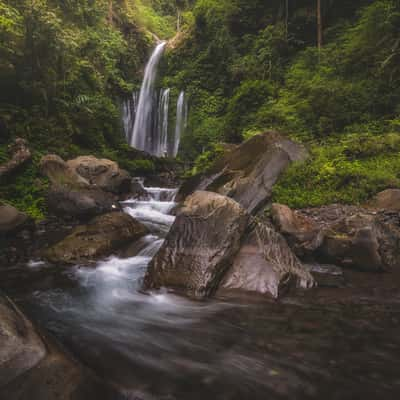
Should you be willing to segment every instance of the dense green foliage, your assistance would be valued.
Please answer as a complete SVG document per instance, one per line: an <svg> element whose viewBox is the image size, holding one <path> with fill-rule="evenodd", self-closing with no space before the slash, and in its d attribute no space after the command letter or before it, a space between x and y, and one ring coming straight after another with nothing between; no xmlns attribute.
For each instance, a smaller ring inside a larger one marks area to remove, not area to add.
<svg viewBox="0 0 400 400"><path fill-rule="evenodd" d="M198 0L194 9L195 23L186 33L186 39L179 48L169 54L166 81L169 85L185 87L190 97L190 118L182 156L190 160L201 154L194 170L198 171L214 144L223 141L238 142L254 134L271 128L286 132L294 138L310 144L312 157L305 169L294 167L282 181L276 192L276 200L299 206L316 205L333 201L360 202L381 189L398 183L398 166L399 148L380 146L381 152L368 158L360 154L346 159L342 154L349 146L355 150L359 145L358 138L372 144L391 142L400 132L400 2L396 0L361 0L350 2L343 0L322 0L324 46L319 50L317 46L316 1L290 1L288 14L283 1L239 0Z"/></svg>
<svg viewBox="0 0 400 400"><path fill-rule="evenodd" d="M27 138L35 156L32 165L2 185L0 196L36 216L40 215L43 210L42 188L45 184L39 174L37 165L41 155L54 152L65 158L89 153L116 159L126 168L138 173L155 169L149 160L130 161L131 154L123 139L120 118L120 99L140 84L143 65L154 42L153 33L167 37L174 34L176 1L142 0L73 0L63 1L41 0L0 0L0 159L7 159L6 147L13 137L19 136Z"/></svg>
<svg viewBox="0 0 400 400"><path fill-rule="evenodd" d="M310 146L311 157L305 166L293 166L282 179L275 191L275 200L299 207L338 201L350 203L362 202L382 188L399 185L400 83L400 0L322 0L323 46L317 49L316 0L127 0L9 0L0 0L0 161L7 159L6 146L14 136L22 136L28 139L35 155L33 164L1 187L0 196L37 216L43 212L43 195L46 185L38 172L37 164L42 154L54 152L65 158L89 153L114 159L133 173L153 172L156 168L153 161L136 159L121 137L120 99L139 86L144 64L156 37L172 38L179 27L164 61L160 86L172 88L172 102L182 88L189 97L189 125L183 141L181 158L189 164L191 173L202 171L221 153L223 142L237 143L267 129L277 129Z"/></svg>

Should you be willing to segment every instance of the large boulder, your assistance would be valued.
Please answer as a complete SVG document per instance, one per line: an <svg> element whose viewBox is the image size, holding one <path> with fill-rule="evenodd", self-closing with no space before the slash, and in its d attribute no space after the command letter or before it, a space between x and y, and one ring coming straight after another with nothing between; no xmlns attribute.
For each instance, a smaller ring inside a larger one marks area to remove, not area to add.
<svg viewBox="0 0 400 400"><path fill-rule="evenodd" d="M239 146L232 149L219 158L209 170L186 181L178 193L177 200L181 201L189 194L196 190L203 190L212 191L232 198L242 205L250 213L257 213L270 200L273 186L291 162L305 160L308 154L304 147L290 140L276 132L267 132L253 137Z"/></svg>
<svg viewBox="0 0 400 400"><path fill-rule="evenodd" d="M103 399L118 399L118 394L70 357L52 340L37 330L33 325L22 313L12 301L0 294L0 399L37 400L86 400L90 398Z"/></svg>
<svg viewBox="0 0 400 400"><path fill-rule="evenodd" d="M25 226L29 219L29 218L26 214L21 212L14 207L9 205L0 203L0 235L3 235L9 233L15 232L21 229Z"/></svg>
<svg viewBox="0 0 400 400"><path fill-rule="evenodd" d="M76 227L72 232L60 242L45 251L44 255L50 262L59 263L73 264L90 262L110 255L118 250L125 245L140 238L148 233L147 228L139 222L127 214L122 212L115 212L96 217L87 224Z"/></svg>
<svg viewBox="0 0 400 400"><path fill-rule="evenodd" d="M88 219L108 212L117 211L121 209L119 204L111 193L104 192L101 188L91 184L86 178L82 176L72 167L57 155L47 155L42 158L40 164L42 173L47 176L51 183L47 196L47 204L50 211L57 216L66 217L71 217L81 219Z"/></svg>
<svg viewBox="0 0 400 400"><path fill-rule="evenodd" d="M46 356L47 352L43 342L40 337L35 331L32 325L13 304L6 298L0 297L0 336L1 340L0 353L0 387L5 385L37 364Z"/></svg>
<svg viewBox="0 0 400 400"><path fill-rule="evenodd" d="M71 189L61 186L52 186L47 193L47 204L49 209L56 215L62 217L72 217L84 220L107 213L121 210L121 207L118 201L110 194L96 187L83 187L79 189L75 188Z"/></svg>
<svg viewBox="0 0 400 400"><path fill-rule="evenodd" d="M188 197L179 211L176 219L163 245L151 262L148 268L144 283L146 289L165 287L174 289L194 298L203 298L214 293L224 275L231 265L233 259L240 247L240 242L249 221L249 215L238 203L224 196L209 192L199 191Z"/></svg>
<svg viewBox="0 0 400 400"><path fill-rule="evenodd" d="M400 211L400 189L388 189L377 194L373 200L371 201L369 205L375 208L379 209L383 209L391 211Z"/></svg>
<svg viewBox="0 0 400 400"><path fill-rule="evenodd" d="M225 276L220 286L220 294L227 292L238 291L253 292L264 295L268 295L277 298L291 285L306 289L310 288L314 286L314 280L311 274L302 264L289 247L285 240L273 227L266 223L256 222L251 231L246 237L241 247L239 252L234 259L232 266Z"/></svg>
<svg viewBox="0 0 400 400"><path fill-rule="evenodd" d="M17 138L9 147L10 159L5 163L0 165L0 178L1 178L12 173L31 159L32 157L31 151L29 149L25 140L21 138Z"/></svg>
<svg viewBox="0 0 400 400"><path fill-rule="evenodd" d="M118 194L128 193L131 188L131 177L127 171L121 169L116 162L106 159L99 159L93 156L82 156L68 161L67 164L71 169L84 178L91 184L95 185L106 191Z"/></svg>
<svg viewBox="0 0 400 400"><path fill-rule="evenodd" d="M40 162L40 167L41 171L50 181L52 185L57 186L72 188L84 188L90 186L89 181L80 175L64 161L61 157L51 154L53 155L47 155L43 157Z"/></svg>
<svg viewBox="0 0 400 400"><path fill-rule="evenodd" d="M400 230L397 223L392 221L392 217L384 212L376 212L355 206L333 205L316 208L292 211L288 207L280 205L273 205L271 214L274 224L287 239L289 243L298 256L305 259L315 259L319 261L337 264L346 267L369 271L382 271L400 265Z"/></svg>

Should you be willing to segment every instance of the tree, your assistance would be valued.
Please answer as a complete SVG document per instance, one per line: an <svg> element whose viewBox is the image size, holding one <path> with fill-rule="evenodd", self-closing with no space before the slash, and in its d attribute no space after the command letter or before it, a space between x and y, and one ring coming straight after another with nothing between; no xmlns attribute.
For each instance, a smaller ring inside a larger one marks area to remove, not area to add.
<svg viewBox="0 0 400 400"><path fill-rule="evenodd" d="M317 34L318 38L317 41L318 49L321 50L323 42L323 34L322 15L321 0L317 0L317 29L318 33Z"/></svg>

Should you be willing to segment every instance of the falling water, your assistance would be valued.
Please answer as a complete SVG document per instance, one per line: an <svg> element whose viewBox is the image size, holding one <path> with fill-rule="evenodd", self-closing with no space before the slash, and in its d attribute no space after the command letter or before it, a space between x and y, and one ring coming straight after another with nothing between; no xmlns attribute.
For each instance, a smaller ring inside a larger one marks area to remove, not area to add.
<svg viewBox="0 0 400 400"><path fill-rule="evenodd" d="M187 124L188 107L184 91L180 93L177 103L177 110L175 131L169 128L169 112L170 88L164 88L159 91L155 89L155 83L157 75L157 68L166 46L166 42L161 42L155 48L145 69L144 79L141 88L139 96L135 91L130 98L123 103L122 116L125 134L128 143L133 147L159 157L176 157L179 149L180 140Z"/></svg>
<svg viewBox="0 0 400 400"><path fill-rule="evenodd" d="M168 155L168 124L169 108L169 104L170 88L166 89L161 89L159 98L158 111L157 129L156 133L154 153L159 156L163 156Z"/></svg>
<svg viewBox="0 0 400 400"><path fill-rule="evenodd" d="M137 108L139 95L138 91L134 91L131 97L125 100L122 105L122 118L125 136L128 143L130 143L132 139L132 135L133 131L135 118L137 112Z"/></svg>
<svg viewBox="0 0 400 400"><path fill-rule="evenodd" d="M166 42L162 42L157 45L145 69L144 79L141 87L139 99L132 136L130 145L140 150L146 151L153 154L153 143L151 143L152 131L153 127L154 101L155 96L154 87L157 74L157 68L160 61L166 45Z"/></svg>
<svg viewBox="0 0 400 400"><path fill-rule="evenodd" d="M187 104L184 91L181 92L178 98L177 105L176 121L175 134L173 146L173 156L176 157L178 153L181 138L187 124Z"/></svg>

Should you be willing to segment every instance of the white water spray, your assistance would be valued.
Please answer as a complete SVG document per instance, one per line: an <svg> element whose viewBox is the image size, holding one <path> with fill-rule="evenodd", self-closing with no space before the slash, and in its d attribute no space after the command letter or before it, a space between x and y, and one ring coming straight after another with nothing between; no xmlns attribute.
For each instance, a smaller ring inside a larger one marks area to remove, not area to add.
<svg viewBox="0 0 400 400"><path fill-rule="evenodd" d="M145 69L144 79L141 88L135 120L132 136L130 145L140 150L152 153L151 133L153 129L154 97L155 98L154 88L157 74L157 68L166 46L166 42L162 42L157 45Z"/></svg>
<svg viewBox="0 0 400 400"><path fill-rule="evenodd" d="M177 102L176 121L175 134L173 146L173 156L176 157L178 153L179 149L180 141L183 133L187 125L187 104L184 91L181 91Z"/></svg>

